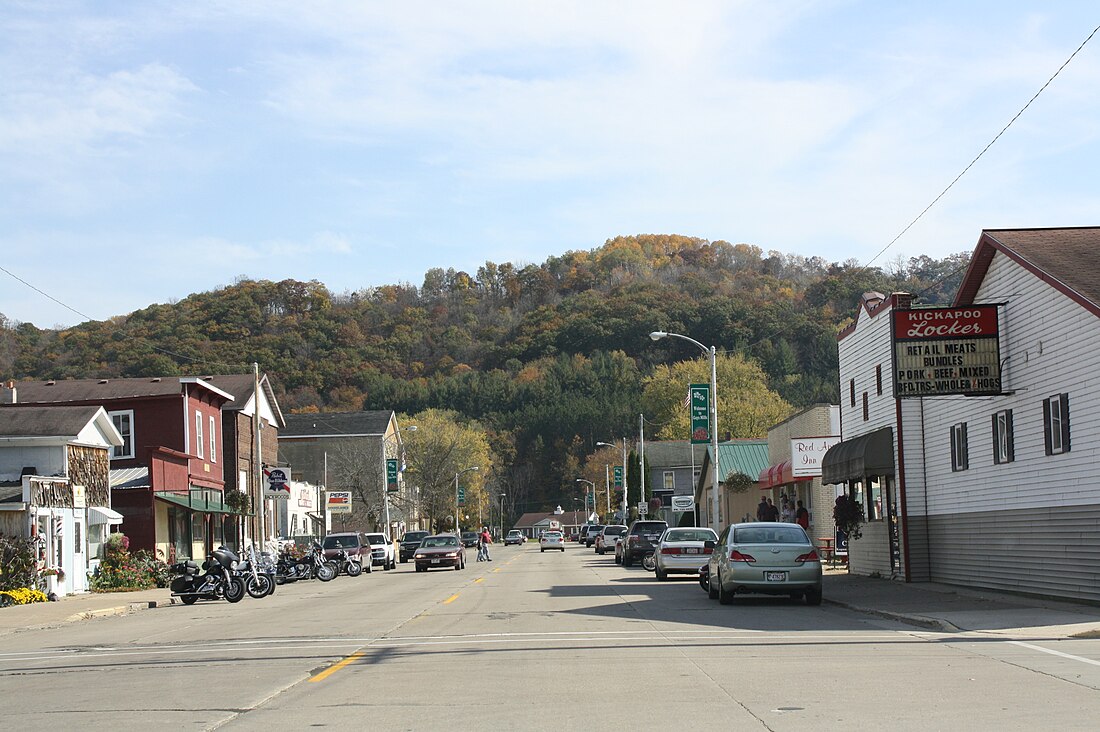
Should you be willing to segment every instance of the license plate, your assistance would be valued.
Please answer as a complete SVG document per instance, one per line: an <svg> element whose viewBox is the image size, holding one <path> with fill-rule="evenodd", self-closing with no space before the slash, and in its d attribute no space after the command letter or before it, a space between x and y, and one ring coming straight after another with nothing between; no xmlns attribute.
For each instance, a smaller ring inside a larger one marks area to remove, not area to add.
<svg viewBox="0 0 1100 732"><path fill-rule="evenodd" d="M699 554L699 549L695 547L688 547L683 549L684 554Z"/></svg>
<svg viewBox="0 0 1100 732"><path fill-rule="evenodd" d="M787 579L787 572L765 572L765 580L769 582L785 582Z"/></svg>
<svg viewBox="0 0 1100 732"><path fill-rule="evenodd" d="M658 535L645 535L645 538L650 541L655 541L658 537L659 539Z"/></svg>
<svg viewBox="0 0 1100 732"><path fill-rule="evenodd" d="M439 564L441 560L439 559L432 559L431 562L433 564Z"/></svg>

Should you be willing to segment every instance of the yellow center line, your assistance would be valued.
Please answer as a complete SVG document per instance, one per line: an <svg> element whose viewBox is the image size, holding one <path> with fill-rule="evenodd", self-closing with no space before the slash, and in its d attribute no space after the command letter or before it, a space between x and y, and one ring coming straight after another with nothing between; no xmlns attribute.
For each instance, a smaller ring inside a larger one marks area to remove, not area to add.
<svg viewBox="0 0 1100 732"><path fill-rule="evenodd" d="M504 568L497 568L491 571L495 572L499 572Z"/></svg>
<svg viewBox="0 0 1100 732"><path fill-rule="evenodd" d="M443 604L449 604L456 600L456 599L460 596L456 593L444 601Z"/></svg>
<svg viewBox="0 0 1100 732"><path fill-rule="evenodd" d="M473 582L477 583L480 583L484 581L484 580L483 576L482 578L478 578Z"/></svg>
<svg viewBox="0 0 1100 732"><path fill-rule="evenodd" d="M357 660L363 656L363 652L356 652L338 662L309 679L310 682L318 682L322 681L334 673Z"/></svg>

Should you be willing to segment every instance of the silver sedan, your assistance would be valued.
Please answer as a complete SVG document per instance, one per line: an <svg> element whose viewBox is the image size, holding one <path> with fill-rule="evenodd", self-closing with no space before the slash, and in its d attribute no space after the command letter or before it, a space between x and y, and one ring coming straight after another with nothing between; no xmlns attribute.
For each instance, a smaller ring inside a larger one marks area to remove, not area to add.
<svg viewBox="0 0 1100 732"><path fill-rule="evenodd" d="M736 594L755 594L788 595L793 599L805 598L808 605L819 605L822 600L822 571L820 557L805 531L798 524L763 522L732 524L724 530L715 544L708 565L709 597L719 599L722 604L731 604Z"/></svg>
<svg viewBox="0 0 1100 732"><path fill-rule="evenodd" d="M666 530L659 541L655 553L656 564L655 569L656 578L660 581L666 580L669 574L678 573L689 574L697 576L701 565L712 552L711 548L706 547L706 542L716 543L717 536L713 530L703 527L679 527Z"/></svg>

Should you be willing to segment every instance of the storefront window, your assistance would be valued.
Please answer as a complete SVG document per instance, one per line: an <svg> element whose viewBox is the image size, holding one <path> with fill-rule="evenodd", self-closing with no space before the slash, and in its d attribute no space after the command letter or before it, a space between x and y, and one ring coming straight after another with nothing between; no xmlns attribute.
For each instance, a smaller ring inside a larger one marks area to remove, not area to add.
<svg viewBox="0 0 1100 732"><path fill-rule="evenodd" d="M853 481L849 487L849 497L862 507L865 516L867 509L867 504L865 498L863 482L859 481Z"/></svg>
<svg viewBox="0 0 1100 732"><path fill-rule="evenodd" d="M867 517L869 521L875 521L882 520L884 515L883 508L884 497L882 487L881 479L878 477L871 477L867 479L868 492L867 511Z"/></svg>
<svg viewBox="0 0 1100 732"><path fill-rule="evenodd" d="M169 543L174 551L176 559L191 558L192 554L190 528L190 523L188 519L188 512L183 508L169 507L168 512Z"/></svg>
<svg viewBox="0 0 1100 732"><path fill-rule="evenodd" d="M194 512L192 515L192 543L205 545L206 539L205 514Z"/></svg>

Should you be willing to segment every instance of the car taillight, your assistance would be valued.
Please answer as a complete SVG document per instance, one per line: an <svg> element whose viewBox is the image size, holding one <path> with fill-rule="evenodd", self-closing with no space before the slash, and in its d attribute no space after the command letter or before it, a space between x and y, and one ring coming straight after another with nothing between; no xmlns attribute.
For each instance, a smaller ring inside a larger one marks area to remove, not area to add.
<svg viewBox="0 0 1100 732"><path fill-rule="evenodd" d="M712 554L713 552L713 548L705 547L702 550L704 554Z"/></svg>
<svg viewBox="0 0 1100 732"><path fill-rule="evenodd" d="M811 551L796 558L796 562L820 562L820 558L815 549Z"/></svg>
<svg viewBox="0 0 1100 732"><path fill-rule="evenodd" d="M729 557L730 561L756 562L754 557L750 555L744 554L736 550L732 550Z"/></svg>
<svg viewBox="0 0 1100 732"><path fill-rule="evenodd" d="M681 549L678 547L665 547L661 549L661 554L668 555L676 555L681 554Z"/></svg>

